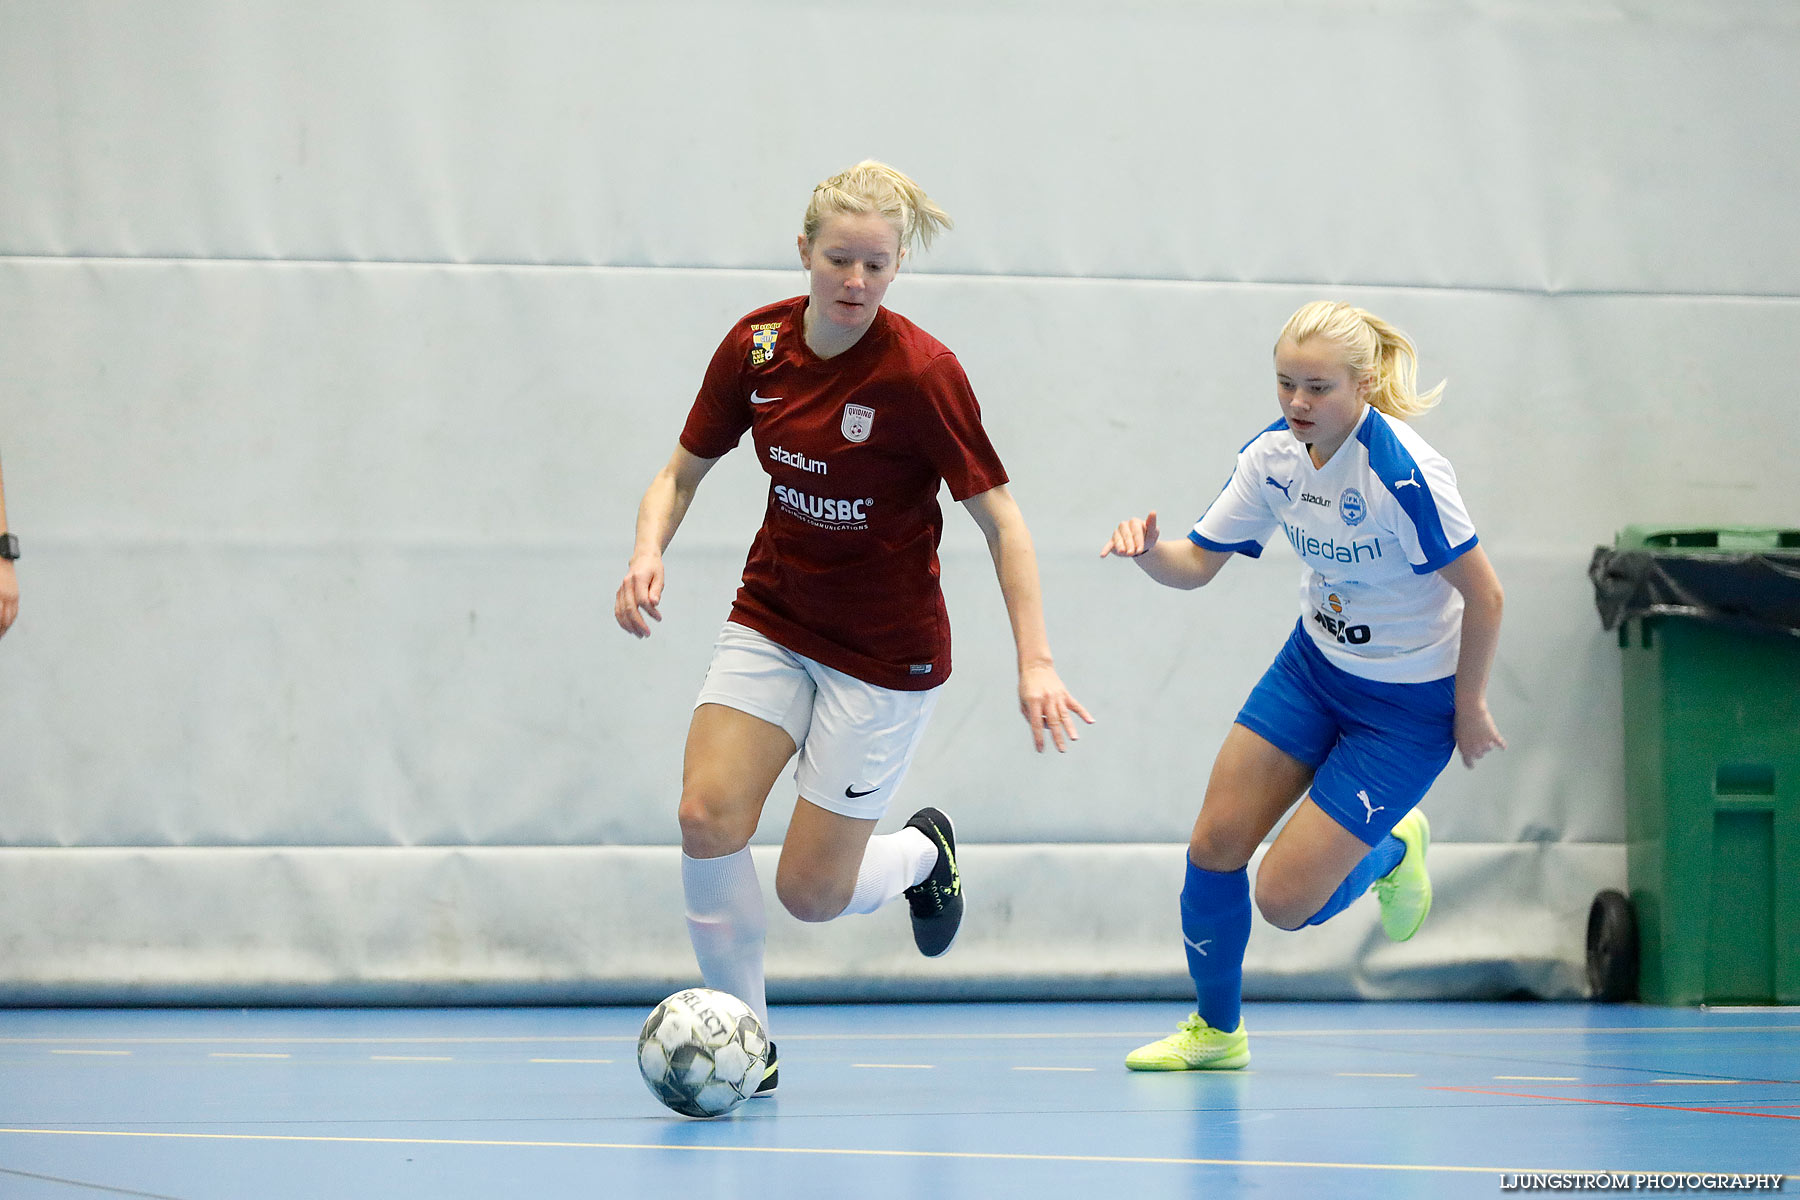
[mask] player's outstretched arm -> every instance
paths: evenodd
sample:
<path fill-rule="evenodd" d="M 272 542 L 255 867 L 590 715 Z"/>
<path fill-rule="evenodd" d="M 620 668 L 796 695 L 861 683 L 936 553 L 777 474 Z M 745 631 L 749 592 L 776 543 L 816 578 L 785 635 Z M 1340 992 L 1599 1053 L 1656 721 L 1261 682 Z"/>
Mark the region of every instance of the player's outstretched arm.
<path fill-rule="evenodd" d="M 1497 648 L 1504 598 L 1500 582 L 1482 548 L 1478 544 L 1438 572 L 1464 597 L 1464 607 L 1458 665 L 1455 680 L 1455 740 L 1466 767 L 1472 768 L 1481 757 L 1493 750 L 1504 750 L 1507 745 L 1490 715 L 1485 698 L 1488 680 Z"/>
<path fill-rule="evenodd" d="M 634 548 L 623 580 L 615 596 L 615 619 L 621 628 L 639 638 L 648 637 L 652 630 L 645 617 L 661 622 L 660 603 L 664 582 L 663 552 L 673 538 L 702 479 L 718 459 L 703 459 L 678 446 L 669 461 L 650 483 L 638 510 Z"/>
<path fill-rule="evenodd" d="M 1119 524 L 1100 552 L 1100 557 L 1114 556 L 1131 559 L 1155 581 L 1166 586 L 1188 590 L 1203 586 L 1210 581 L 1230 558 L 1232 554 L 1202 547 L 1185 538 L 1170 542 L 1160 541 L 1157 514 L 1153 509 L 1144 519 L 1129 518 Z"/>
<path fill-rule="evenodd" d="M 1059 753 L 1079 738 L 1076 717 L 1092 725 L 1094 718 L 1066 689 L 1054 667 L 1043 616 L 1040 584 L 1032 538 L 1016 502 L 1004 485 L 966 499 L 964 505 L 986 537 L 1010 620 L 1018 656 L 1020 710 L 1031 731 L 1036 751 L 1044 751 L 1047 732 Z"/>
<path fill-rule="evenodd" d="M 4 635 L 14 622 L 17 616 L 19 601 L 19 592 L 15 567 L 10 560 L 0 559 L 0 635 Z"/>

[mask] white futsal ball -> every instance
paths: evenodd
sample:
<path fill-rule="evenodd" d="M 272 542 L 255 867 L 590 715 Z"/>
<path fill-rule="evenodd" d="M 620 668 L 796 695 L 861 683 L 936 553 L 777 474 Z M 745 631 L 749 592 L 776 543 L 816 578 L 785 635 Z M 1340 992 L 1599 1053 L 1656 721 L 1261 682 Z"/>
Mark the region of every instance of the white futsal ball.
<path fill-rule="evenodd" d="M 680 991 L 663 1000 L 648 1016 L 637 1043 L 640 1072 L 653 1094 L 672 1110 L 692 1117 L 714 1117 L 730 1112 L 755 1092 L 762 1080 L 768 1052 L 766 1033 L 753 1011 L 734 995 L 712 989 L 694 988 Z"/>

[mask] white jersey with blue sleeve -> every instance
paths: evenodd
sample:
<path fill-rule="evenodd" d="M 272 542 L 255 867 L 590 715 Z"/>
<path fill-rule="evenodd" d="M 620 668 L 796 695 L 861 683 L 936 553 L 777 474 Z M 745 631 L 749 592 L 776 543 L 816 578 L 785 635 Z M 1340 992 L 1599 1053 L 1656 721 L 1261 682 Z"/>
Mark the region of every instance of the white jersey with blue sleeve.
<path fill-rule="evenodd" d="M 1449 462 L 1406 424 L 1367 406 L 1354 431 L 1323 468 L 1315 468 L 1307 448 L 1279 419 L 1241 450 L 1232 477 L 1188 535 L 1201 547 L 1258 557 L 1279 526 L 1302 562 L 1301 621 L 1327 659 L 1354 675 L 1381 682 L 1426 682 L 1456 673 L 1463 598 L 1437 571 L 1478 543 Z"/>

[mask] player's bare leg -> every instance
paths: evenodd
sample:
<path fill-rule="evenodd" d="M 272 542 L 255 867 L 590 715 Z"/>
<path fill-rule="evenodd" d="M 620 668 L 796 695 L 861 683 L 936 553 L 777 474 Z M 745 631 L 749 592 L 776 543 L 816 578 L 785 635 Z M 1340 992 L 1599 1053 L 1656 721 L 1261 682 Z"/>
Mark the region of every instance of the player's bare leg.
<path fill-rule="evenodd" d="M 777 870 L 776 892 L 784 907 L 798 919 L 810 922 L 829 921 L 844 913 L 854 894 L 866 848 L 877 825 L 877 820 L 852 818 L 827 810 L 799 797 L 786 834 Z"/>
<path fill-rule="evenodd" d="M 707 703 L 696 707 L 689 729 L 679 816 L 682 835 L 683 887 L 690 935 L 705 985 L 740 997 L 768 1027 L 763 964 L 766 921 L 762 895 L 748 845 L 771 787 L 797 748 L 789 735 L 778 726 L 725 706 Z"/>
<path fill-rule="evenodd" d="M 912 906 L 915 943 L 930 958 L 948 951 L 959 929 L 962 907 L 960 878 L 955 863 L 954 837 L 948 818 L 935 808 L 922 809 L 899 832 L 871 837 L 876 821 L 844 817 L 799 797 L 784 845 L 777 876 L 777 893 L 785 907 L 802 921 L 827 921 L 841 915 L 871 913 L 905 894 Z"/>
<path fill-rule="evenodd" d="M 778 776 L 797 751 L 793 739 L 779 726 L 725 705 L 706 703 L 694 709 L 685 750 L 680 818 L 683 851 L 696 858 L 715 858 L 744 848 L 756 830 L 764 804 Z"/>
<path fill-rule="evenodd" d="M 1255 890 L 1256 906 L 1267 921 L 1281 929 L 1294 930 L 1312 922 L 1356 866 L 1370 854 L 1370 846 L 1337 821 L 1309 797 L 1305 798 L 1267 851 L 1260 865 Z"/>
<path fill-rule="evenodd" d="M 1257 881 L 1257 904 L 1267 920 L 1281 928 L 1292 929 L 1329 920 L 1371 889 L 1378 894 L 1384 931 L 1395 941 L 1406 941 L 1419 930 L 1431 908 L 1432 890 L 1424 862 L 1430 827 L 1423 813 L 1414 807 L 1373 848 L 1353 834 L 1309 797 L 1288 823 L 1264 859 Z"/>

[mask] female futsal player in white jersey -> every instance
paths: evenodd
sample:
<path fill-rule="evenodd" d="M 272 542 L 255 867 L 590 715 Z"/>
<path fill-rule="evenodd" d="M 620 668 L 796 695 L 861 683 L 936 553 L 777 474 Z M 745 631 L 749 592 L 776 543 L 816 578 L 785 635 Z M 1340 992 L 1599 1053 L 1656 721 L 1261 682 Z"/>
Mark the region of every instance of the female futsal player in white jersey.
<path fill-rule="evenodd" d="M 1228 484 L 1183 541 L 1160 541 L 1155 512 L 1120 523 L 1101 553 L 1131 558 L 1157 583 L 1188 590 L 1208 583 L 1234 553 L 1256 558 L 1279 527 L 1303 562 L 1301 617 L 1292 634 L 1239 713 L 1214 763 L 1188 849 L 1180 922 L 1199 1007 L 1172 1035 L 1128 1054 L 1126 1066 L 1138 1070 L 1230 1069 L 1247 1065 L 1250 1051 L 1240 1012 L 1243 958 L 1252 922 L 1247 862 L 1278 821 L 1299 803 L 1259 866 L 1254 899 L 1265 919 L 1285 930 L 1324 922 L 1374 885 L 1386 935 L 1404 941 L 1419 930 L 1432 901 L 1425 860 L 1430 830 L 1418 803 L 1456 750 L 1468 766 L 1503 743 L 1484 697 L 1501 624 L 1502 590 L 1465 510 L 1449 463 L 1403 422 L 1434 404 L 1443 386 L 1419 396 L 1412 342 L 1387 322 L 1347 304 L 1315 301 L 1294 313 L 1275 344 L 1275 369 L 1281 418 L 1244 446 Z"/>
<path fill-rule="evenodd" d="M 642 638 L 660 616 L 665 551 L 705 474 L 748 430 L 771 483 L 766 511 L 688 728 L 680 809 L 684 895 L 691 938 L 705 983 L 743 999 L 766 1024 L 763 900 L 748 846 L 770 790 L 798 750 L 798 799 L 779 858 L 775 887 L 783 906 L 804 922 L 869 912 L 906 894 L 917 948 L 930 957 L 945 953 L 958 930 L 964 906 L 951 823 L 937 808 L 923 808 L 896 834 L 870 836 L 899 789 L 951 664 L 949 624 L 938 580 L 941 481 L 985 533 L 1011 623 L 1018 659 L 1020 706 L 1040 752 L 1047 737 L 1062 751 L 1088 715 L 1057 676 L 1045 630 L 1033 544 L 959 362 L 927 332 L 880 305 L 910 245 L 925 245 L 950 220 L 910 178 L 883 164 L 867 160 L 815 187 L 797 243 L 810 292 L 757 309 L 735 324 L 713 357 L 672 457 L 651 483 L 638 512 L 634 551 L 614 604 L 619 626 Z M 760 1095 L 777 1082 L 773 1047 Z"/>

